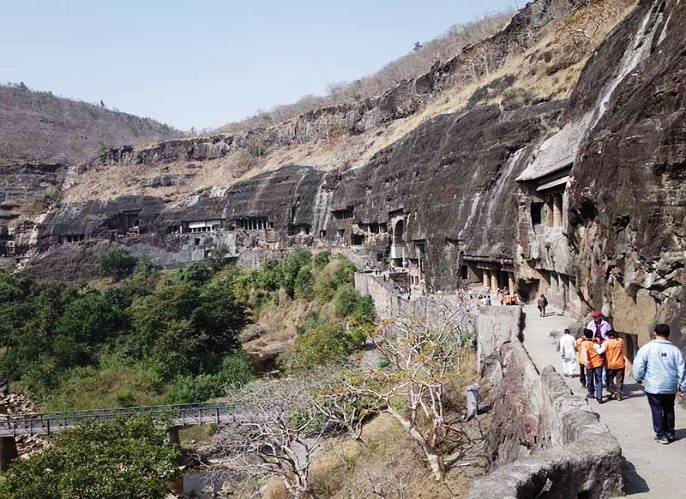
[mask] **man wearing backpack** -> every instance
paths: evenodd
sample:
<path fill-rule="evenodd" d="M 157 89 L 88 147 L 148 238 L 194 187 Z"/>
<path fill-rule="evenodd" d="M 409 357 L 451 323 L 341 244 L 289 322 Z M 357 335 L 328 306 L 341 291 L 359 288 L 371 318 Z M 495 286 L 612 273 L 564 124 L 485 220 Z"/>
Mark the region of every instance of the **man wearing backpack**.
<path fill-rule="evenodd" d="M 541 294 L 537 301 L 537 308 L 539 309 L 540 315 L 541 317 L 545 317 L 546 313 L 545 311 L 547 304 L 548 306 L 548 301 L 544 294 Z"/>

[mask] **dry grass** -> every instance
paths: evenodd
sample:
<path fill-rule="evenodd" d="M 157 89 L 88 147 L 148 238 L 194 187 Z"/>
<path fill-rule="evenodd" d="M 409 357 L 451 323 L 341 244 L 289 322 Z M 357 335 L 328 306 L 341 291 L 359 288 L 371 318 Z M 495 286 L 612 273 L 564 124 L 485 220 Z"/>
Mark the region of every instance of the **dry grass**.
<path fill-rule="evenodd" d="M 198 446 L 206 445 L 210 443 L 215 431 L 215 425 L 198 425 L 186 427 L 179 430 L 180 443 L 183 449 L 190 450 Z"/>
<path fill-rule="evenodd" d="M 0 85 L 0 156 L 11 163 L 20 164 L 27 161 L 72 164 L 86 160 L 96 154 L 99 147 L 118 144 L 133 144 L 140 145 L 146 142 L 163 140 L 179 136 L 180 132 L 156 121 L 112 110 L 96 105 L 55 96 L 49 92 L 33 91 L 25 87 Z"/>
<path fill-rule="evenodd" d="M 257 314 L 254 325 L 246 330 L 244 334 L 243 348 L 249 355 L 262 359 L 269 359 L 286 350 L 287 346 L 292 342 L 296 335 L 296 327 L 304 323 L 309 314 L 317 313 L 323 321 L 334 320 L 335 315 L 333 307 L 330 303 L 323 304 L 315 300 L 308 301 L 300 299 L 293 300 L 287 297 L 284 292 L 280 292 L 275 301 L 264 307 Z"/>

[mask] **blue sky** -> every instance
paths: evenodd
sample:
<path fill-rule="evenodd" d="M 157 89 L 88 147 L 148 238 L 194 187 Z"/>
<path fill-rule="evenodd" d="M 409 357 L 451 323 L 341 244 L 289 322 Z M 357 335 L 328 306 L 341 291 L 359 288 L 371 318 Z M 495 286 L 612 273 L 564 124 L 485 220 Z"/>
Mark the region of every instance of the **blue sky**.
<path fill-rule="evenodd" d="M 91 102 L 104 101 L 108 107 L 156 119 L 182 129 L 214 127 L 280 104 L 290 103 L 307 94 L 324 94 L 328 83 L 352 80 L 370 73 L 411 50 L 415 41 L 426 41 L 446 31 L 452 24 L 468 21 L 515 5 L 514 0 L 243 0 L 0 0 L 0 82 L 24 82 L 32 88 Z"/>

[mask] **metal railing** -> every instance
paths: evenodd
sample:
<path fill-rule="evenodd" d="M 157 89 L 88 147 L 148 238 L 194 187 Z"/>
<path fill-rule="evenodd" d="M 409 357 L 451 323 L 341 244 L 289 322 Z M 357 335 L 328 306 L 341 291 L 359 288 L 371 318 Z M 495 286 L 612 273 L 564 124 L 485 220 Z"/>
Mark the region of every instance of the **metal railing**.
<path fill-rule="evenodd" d="M 72 411 L 50 413 L 18 414 L 0 416 L 0 437 L 26 435 L 50 435 L 76 426 L 81 423 L 88 422 L 102 422 L 117 418 L 128 419 L 145 413 L 155 419 L 166 419 L 174 426 L 186 426 L 208 424 L 217 424 L 236 420 L 236 408 L 228 404 L 181 404 L 179 405 L 163 405 L 134 407 L 115 409 Z"/>

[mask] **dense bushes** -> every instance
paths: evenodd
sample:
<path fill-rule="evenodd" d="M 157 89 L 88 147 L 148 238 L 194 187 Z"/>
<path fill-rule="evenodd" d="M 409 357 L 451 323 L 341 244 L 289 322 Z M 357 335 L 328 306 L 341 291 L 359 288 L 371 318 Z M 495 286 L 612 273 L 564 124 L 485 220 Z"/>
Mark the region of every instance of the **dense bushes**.
<path fill-rule="evenodd" d="M 170 492 L 171 481 L 181 472 L 174 462 L 180 457 L 180 450 L 177 445 L 168 444 L 164 426 L 157 424 L 147 417 L 142 416 L 126 421 L 117 419 L 101 424 L 90 423 L 57 435 L 55 443 L 40 454 L 25 460 L 15 462 L 8 472 L 0 478 L 0 496 L 7 499 L 57 499 L 70 497 L 150 499 L 167 497 Z"/>
<path fill-rule="evenodd" d="M 195 376 L 182 376 L 177 378 L 168 391 L 167 399 L 168 403 L 195 403 L 204 401 L 208 399 L 224 395 L 229 388 L 240 388 L 254 378 L 253 364 L 244 354 L 237 352 L 225 358 L 219 371 L 213 374 L 202 374 Z"/>
<path fill-rule="evenodd" d="M 264 310 L 274 307 L 288 307 L 291 300 L 307 302 L 311 311 L 296 328 L 298 336 L 283 356 L 279 364 L 289 372 L 302 371 L 318 365 L 341 363 L 352 353 L 363 345 L 375 317 L 373 303 L 370 297 L 360 297 L 352 285 L 356 267 L 348 260 L 325 251 L 311 255 L 307 250 L 296 250 L 284 261 L 267 261 L 260 270 L 233 271 L 231 277 L 234 294 L 250 306 L 257 317 Z"/>
<path fill-rule="evenodd" d="M 290 372 L 305 373 L 317 366 L 322 365 L 340 364 L 345 361 L 347 357 L 362 346 L 366 339 L 366 329 L 358 326 L 353 327 L 339 323 L 312 327 L 298 336 L 287 352 L 283 354 L 281 360 L 282 366 Z"/>
<path fill-rule="evenodd" d="M 90 289 L 83 285 L 69 286 L 62 284 L 36 282 L 23 275 L 0 272 L 0 307 L 8 319 L 0 327 L 0 341 L 5 350 L 0 361 L 2 375 L 18 382 L 37 400 L 53 399 L 60 386 L 86 386 L 98 390 L 88 379 L 97 379 L 99 370 L 106 369 L 106 359 L 117 358 L 119 363 L 127 366 L 130 376 L 127 381 L 147 379 L 162 398 L 164 388 L 178 377 L 218 374 L 223 368 L 224 358 L 239 348 L 237 336 L 248 322 L 248 313 L 244 305 L 233 297 L 232 281 L 213 277 L 201 268 L 192 266 L 187 271 L 178 273 L 161 273 L 153 270 L 139 271 L 104 291 Z M 122 392 L 119 400 L 137 402 L 137 397 L 130 397 L 119 379 L 111 389 Z M 84 392 L 84 401 L 71 400 L 76 406 L 89 405 Z M 103 393 L 92 394 L 102 400 L 108 399 Z M 58 398 L 60 407 L 68 402 L 63 398 Z"/>
<path fill-rule="evenodd" d="M 99 259 L 99 269 L 103 275 L 120 279 L 132 274 L 136 268 L 138 261 L 136 257 L 123 248 L 115 248 L 101 255 Z"/>
<path fill-rule="evenodd" d="M 101 291 L 85 284 L 73 285 L 35 281 L 24 275 L 0 272 L 0 349 L 0 375 L 15 381 L 46 409 L 77 409 L 117 405 L 126 406 L 167 401 L 175 403 L 197 402 L 222 395 L 228 386 L 241 386 L 253 377 L 252 363 L 239 352 L 238 335 L 249 321 L 250 312 L 258 319 L 261 312 L 276 307 L 287 308 L 291 302 L 303 304 L 310 313 L 297 328 L 300 334 L 281 364 L 292 371 L 320 364 L 338 363 L 362 345 L 374 316 L 371 299 L 359 297 L 352 286 L 354 264 L 323 251 L 313 256 L 306 250 L 295 250 L 285 261 L 268 261 L 258 270 L 219 269 L 205 262 L 194 263 L 177 272 L 162 272 L 140 260 L 130 277 L 121 277 L 131 271 L 126 252 L 114 250 L 107 254 L 106 267 L 122 279 Z"/>

